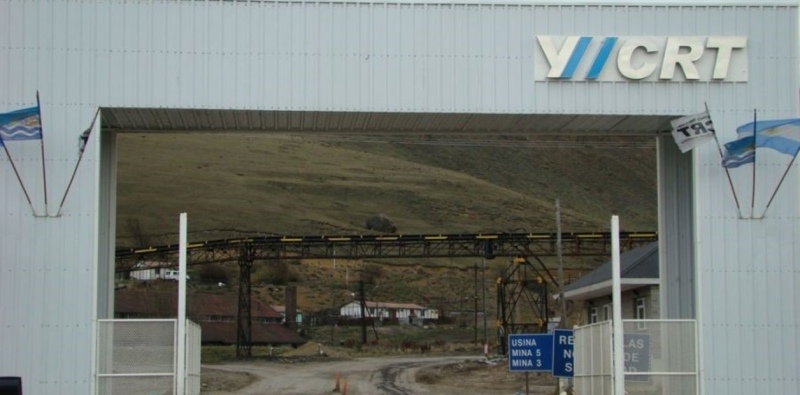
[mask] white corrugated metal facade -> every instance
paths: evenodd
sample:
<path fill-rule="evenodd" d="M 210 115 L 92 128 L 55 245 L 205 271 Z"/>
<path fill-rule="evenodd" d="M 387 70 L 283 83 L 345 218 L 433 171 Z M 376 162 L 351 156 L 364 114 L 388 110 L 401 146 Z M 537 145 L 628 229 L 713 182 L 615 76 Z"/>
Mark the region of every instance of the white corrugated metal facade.
<path fill-rule="evenodd" d="M 34 105 L 36 90 L 41 92 L 46 159 L 48 213 L 55 215 L 78 157 L 77 136 L 89 126 L 98 106 L 111 128 L 101 133 L 98 124 L 59 217 L 34 217 L 7 157 L 0 155 L 0 211 L 0 375 L 22 375 L 27 394 L 75 394 L 92 392 L 93 319 L 109 317 L 114 231 L 116 130 L 214 129 L 313 130 L 378 128 L 493 131 L 500 119 L 512 127 L 535 131 L 539 122 L 556 123 L 547 131 L 615 132 L 615 125 L 628 124 L 622 132 L 654 133 L 667 127 L 670 116 L 700 112 L 707 101 L 721 140 L 733 140 L 735 127 L 751 120 L 754 107 L 762 120 L 798 116 L 798 15 L 796 6 L 542 5 L 419 4 L 244 1 L 60 1 L 0 0 L 0 113 Z M 674 318 L 698 315 L 701 336 L 703 388 L 706 394 L 800 393 L 800 298 L 797 265 L 800 261 L 800 177 L 796 164 L 763 220 L 740 219 L 713 143 L 686 154 L 677 153 L 669 138 L 661 138 L 659 164 L 664 310 Z M 747 36 L 747 82 L 708 82 L 537 80 L 536 35 L 649 36 Z M 40 147 L 36 142 L 7 143 L 37 213 L 45 213 Z M 754 212 L 760 214 L 789 157 L 760 151 Z M 751 173 L 745 167 L 731 171 L 744 216 L 750 216 Z"/>

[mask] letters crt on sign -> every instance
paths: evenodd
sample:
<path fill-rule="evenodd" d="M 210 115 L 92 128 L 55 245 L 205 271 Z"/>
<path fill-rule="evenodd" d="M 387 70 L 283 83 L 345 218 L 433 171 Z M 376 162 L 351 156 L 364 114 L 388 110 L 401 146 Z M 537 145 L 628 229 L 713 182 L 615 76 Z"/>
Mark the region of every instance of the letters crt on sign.
<path fill-rule="evenodd" d="M 674 80 L 677 66 L 681 68 L 685 80 L 693 81 L 706 80 L 723 80 L 741 81 L 746 80 L 746 65 L 739 67 L 740 73 L 730 79 L 731 61 L 736 50 L 743 51 L 746 47 L 747 37 L 729 36 L 695 37 L 691 36 L 651 37 L 606 37 L 601 40 L 595 37 L 585 36 L 570 36 L 560 39 L 553 36 L 536 36 L 539 46 L 550 68 L 546 76 L 549 79 L 571 79 L 583 67 L 585 75 L 578 74 L 576 79 L 599 80 L 616 80 L 614 73 L 629 80 L 641 80 L 650 77 L 660 68 L 658 80 Z M 616 73 L 603 72 L 609 59 L 616 57 Z M 698 65 L 706 66 L 708 70 L 702 73 L 698 69 Z M 583 61 L 587 52 L 591 61 Z M 741 56 L 741 62 L 746 62 L 746 56 Z M 556 45 L 558 41 L 562 42 L 560 48 Z"/>

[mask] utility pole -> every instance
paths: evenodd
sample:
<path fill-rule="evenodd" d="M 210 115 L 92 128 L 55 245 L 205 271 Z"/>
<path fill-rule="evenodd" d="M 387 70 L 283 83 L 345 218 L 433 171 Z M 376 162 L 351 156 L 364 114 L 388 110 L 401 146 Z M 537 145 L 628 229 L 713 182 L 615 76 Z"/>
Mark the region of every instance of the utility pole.
<path fill-rule="evenodd" d="M 563 266 L 562 251 L 561 228 L 560 203 L 559 199 L 556 197 L 556 214 L 557 236 L 557 249 L 558 265 L 559 299 L 561 306 L 559 328 L 567 328 L 567 321 L 566 302 L 564 298 L 564 283 Z M 558 379 L 558 389 L 559 393 L 567 387 L 569 383 L 565 383 L 562 379 Z"/>
<path fill-rule="evenodd" d="M 484 348 L 488 347 L 488 330 L 487 325 L 486 302 L 486 267 L 485 258 L 482 258 L 482 268 L 483 266 L 482 275 L 482 288 L 483 310 L 483 315 L 484 337 Z"/>
<path fill-rule="evenodd" d="M 567 319 L 566 302 L 564 298 L 564 278 L 563 265 L 562 252 L 561 229 L 560 202 L 558 198 L 556 200 L 556 212 L 557 234 L 557 245 L 558 267 L 559 295 L 559 300 L 561 304 L 560 320 L 559 325 L 560 328 L 567 328 Z"/>
<path fill-rule="evenodd" d="M 359 281 L 360 302 L 361 320 L 361 330 L 362 344 L 366 345 L 367 343 L 366 321 L 365 306 L 365 298 L 364 283 L 363 279 Z"/>
<path fill-rule="evenodd" d="M 474 345 L 477 346 L 478 342 L 478 288 L 478 271 L 477 262 L 474 265 L 474 291 L 473 295 L 474 305 Z"/>

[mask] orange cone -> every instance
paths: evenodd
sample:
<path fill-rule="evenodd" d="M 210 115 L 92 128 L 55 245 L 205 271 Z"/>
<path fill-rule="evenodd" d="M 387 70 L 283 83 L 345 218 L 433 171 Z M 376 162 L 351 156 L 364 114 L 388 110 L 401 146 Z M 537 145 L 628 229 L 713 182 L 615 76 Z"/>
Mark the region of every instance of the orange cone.
<path fill-rule="evenodd" d="M 337 372 L 336 371 L 335 378 L 335 386 L 332 392 L 340 392 L 340 374 Z"/>

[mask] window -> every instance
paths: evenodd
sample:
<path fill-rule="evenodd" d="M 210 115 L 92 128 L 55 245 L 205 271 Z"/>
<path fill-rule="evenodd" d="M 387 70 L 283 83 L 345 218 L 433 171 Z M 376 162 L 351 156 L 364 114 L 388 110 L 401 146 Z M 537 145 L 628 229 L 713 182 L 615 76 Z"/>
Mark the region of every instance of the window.
<path fill-rule="evenodd" d="M 635 304 L 635 308 L 634 315 L 635 319 L 645 319 L 646 317 L 645 310 L 646 300 L 643 296 L 634 300 Z"/>
<path fill-rule="evenodd" d="M 598 312 L 596 307 L 592 307 L 590 308 L 589 309 L 588 315 L 589 317 L 589 324 L 596 323 L 598 319 Z"/>
<path fill-rule="evenodd" d="M 611 316 L 610 311 L 611 310 L 610 305 L 607 304 L 603 306 L 603 308 L 604 320 L 607 321 L 611 320 Z"/>
<path fill-rule="evenodd" d="M 635 319 L 640 320 L 644 320 L 646 317 L 646 299 L 643 297 L 634 299 L 634 315 Z M 637 329 L 641 330 L 646 329 L 646 324 L 642 322 L 637 324 Z"/>

